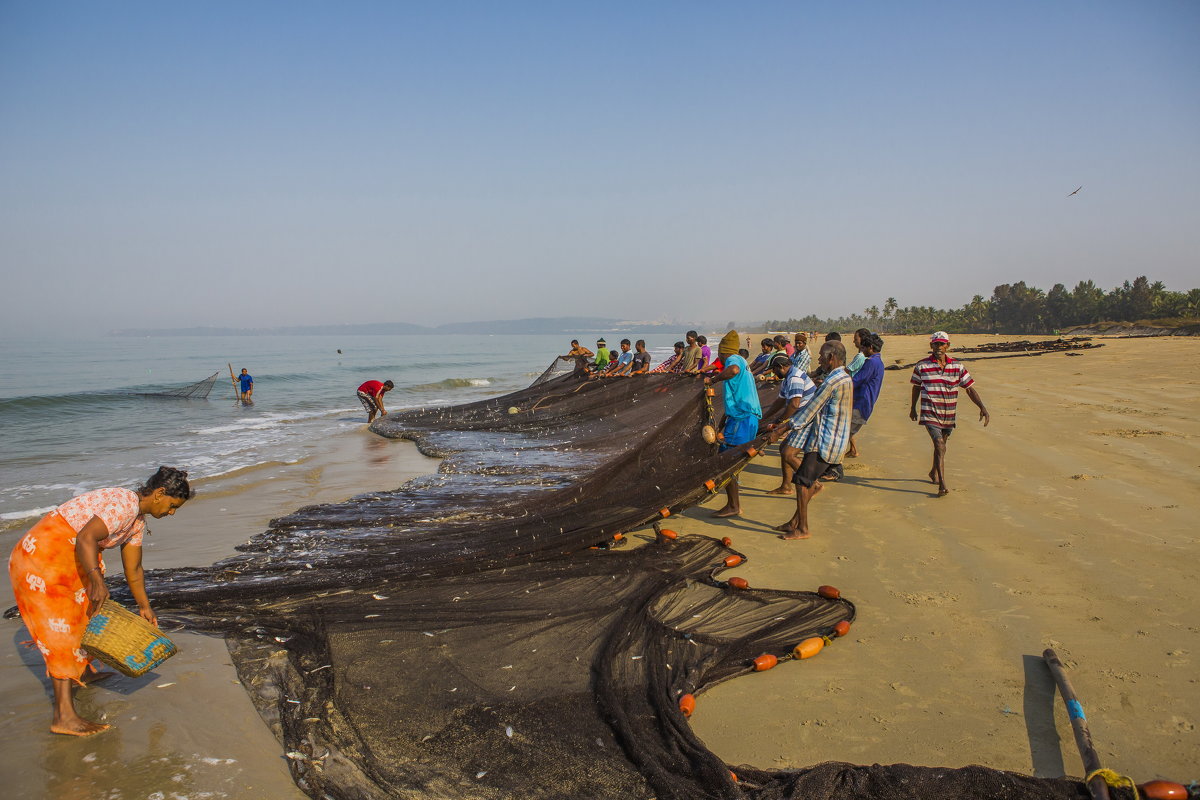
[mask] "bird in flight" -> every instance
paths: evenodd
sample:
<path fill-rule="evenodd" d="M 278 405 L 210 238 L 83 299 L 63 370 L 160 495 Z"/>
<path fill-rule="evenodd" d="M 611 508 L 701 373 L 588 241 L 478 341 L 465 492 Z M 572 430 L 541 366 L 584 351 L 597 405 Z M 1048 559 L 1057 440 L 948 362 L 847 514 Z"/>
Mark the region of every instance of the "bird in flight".
<path fill-rule="evenodd" d="M 1079 187 L 1069 194 L 1067 195 L 1068 197 L 1073 196 L 1079 193 L 1083 186 L 1079 186 Z"/>

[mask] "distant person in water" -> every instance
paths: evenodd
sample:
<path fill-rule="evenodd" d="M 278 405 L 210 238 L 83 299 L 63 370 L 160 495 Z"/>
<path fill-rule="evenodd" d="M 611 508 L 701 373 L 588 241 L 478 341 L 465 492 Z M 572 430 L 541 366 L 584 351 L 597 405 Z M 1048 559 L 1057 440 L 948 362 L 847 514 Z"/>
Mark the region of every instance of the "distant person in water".
<path fill-rule="evenodd" d="M 651 357 L 646 348 L 645 340 L 640 339 L 635 342 L 635 352 L 632 358 L 630 375 L 636 375 L 647 374 L 650 370 Z"/>
<path fill-rule="evenodd" d="M 82 718 L 74 706 L 73 689 L 107 677 L 113 673 L 97 671 L 80 643 L 90 618 L 109 595 L 101 550 L 120 548 L 125 580 L 141 617 L 154 626 L 158 622 L 145 590 L 142 556 L 146 514 L 158 519 L 170 516 L 193 495 L 184 471 L 162 466 L 137 491 L 118 487 L 99 489 L 76 496 L 49 512 L 15 545 L 9 560 L 9 573 L 20 616 L 44 660 L 53 691 L 51 733 L 88 737 L 111 727 Z"/>
<path fill-rule="evenodd" d="M 979 418 L 985 427 L 990 423 L 990 416 L 977 392 L 973 387 L 974 381 L 966 367 L 961 362 L 948 356 L 949 337 L 945 331 L 936 331 L 930 339 L 931 355 L 916 364 L 911 379 L 912 386 L 910 418 L 925 427 L 933 446 L 933 464 L 929 476 L 930 482 L 938 485 L 938 497 L 948 494 L 945 479 L 945 458 L 948 442 L 956 424 L 956 411 L 959 388 L 963 388 L 980 412 Z M 918 400 L 921 406 L 918 415 Z"/>
<path fill-rule="evenodd" d="M 237 380 L 240 399 L 243 404 L 252 404 L 252 399 L 254 383 L 253 377 L 250 376 L 246 368 L 242 368 Z"/>
<path fill-rule="evenodd" d="M 650 373 L 675 372 L 682 372 L 684 364 L 684 351 L 686 346 L 684 342 L 680 341 L 674 344 L 674 353 L 666 358 L 662 363 L 652 369 Z"/>
<path fill-rule="evenodd" d="M 359 385 L 357 395 L 364 408 L 368 413 L 368 425 L 373 421 L 377 413 L 382 416 L 388 415 L 383 400 L 383 395 L 394 388 L 394 383 L 390 380 L 383 382 L 371 380 Z"/>
<path fill-rule="evenodd" d="M 755 439 L 762 412 L 757 389 L 747 363 L 737 352 L 739 348 L 739 338 L 736 331 L 731 330 L 722 339 L 718 347 L 718 353 L 726 366 L 718 375 L 703 378 L 706 385 L 724 382 L 724 399 L 725 419 L 722 428 L 723 441 L 720 450 L 724 450 L 743 445 Z M 719 517 L 740 516 L 740 492 L 738 478 L 735 474 L 726 485 L 727 503 L 713 515 Z"/>

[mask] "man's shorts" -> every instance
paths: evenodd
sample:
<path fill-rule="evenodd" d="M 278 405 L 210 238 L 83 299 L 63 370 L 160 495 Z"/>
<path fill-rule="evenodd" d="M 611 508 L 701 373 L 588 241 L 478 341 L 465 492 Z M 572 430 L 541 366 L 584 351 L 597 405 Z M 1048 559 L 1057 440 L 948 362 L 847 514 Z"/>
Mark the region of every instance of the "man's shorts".
<path fill-rule="evenodd" d="M 737 418 L 727 417 L 722 431 L 724 439 L 720 449 L 721 451 L 747 443 L 755 439 L 758 434 L 759 419 L 755 417 Z"/>
<path fill-rule="evenodd" d="M 357 396 L 366 411 L 367 411 L 370 416 L 378 411 L 373 398 L 368 394 L 358 390 Z"/>
<path fill-rule="evenodd" d="M 808 434 L 808 428 L 793 429 L 783 440 L 782 445 L 794 449 L 802 449 Z"/>
<path fill-rule="evenodd" d="M 927 423 L 924 425 L 931 439 L 935 441 L 942 440 L 947 440 L 953 432 L 954 428 L 943 428 L 940 426 Z"/>
<path fill-rule="evenodd" d="M 821 460 L 819 454 L 815 452 L 806 452 L 800 467 L 794 472 L 793 483 L 806 488 L 812 487 L 815 482 L 831 468 L 830 464 Z"/>
<path fill-rule="evenodd" d="M 867 419 L 863 417 L 860 411 L 854 408 L 852 415 L 852 422 L 850 430 L 850 435 L 852 436 L 856 435 L 861 428 L 867 423 Z"/>

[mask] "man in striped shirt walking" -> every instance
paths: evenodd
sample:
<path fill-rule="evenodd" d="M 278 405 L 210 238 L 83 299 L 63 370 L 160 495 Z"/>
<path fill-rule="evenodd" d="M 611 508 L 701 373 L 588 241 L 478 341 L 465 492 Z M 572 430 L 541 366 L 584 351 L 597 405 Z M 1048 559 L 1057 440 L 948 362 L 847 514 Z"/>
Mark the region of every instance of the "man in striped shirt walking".
<path fill-rule="evenodd" d="M 788 432 L 785 444 L 793 449 L 790 462 L 794 470 L 793 482 L 797 485 L 797 510 L 789 521 L 777 527 L 783 539 L 789 540 L 809 538 L 808 509 L 811 500 L 823 488 L 819 478 L 834 464 L 840 464 L 848 447 L 852 420 L 853 398 L 852 378 L 845 369 L 846 353 L 843 343 L 835 340 L 825 342 L 820 349 L 819 364 L 828 374 L 813 396 L 791 419 L 774 429 L 769 438 L 775 442 Z"/>
<path fill-rule="evenodd" d="M 955 427 L 956 410 L 959 388 L 963 389 L 980 411 L 980 419 L 986 427 L 990 421 L 990 416 L 973 385 L 973 379 L 964 364 L 947 355 L 949 340 L 947 332 L 937 330 L 930 339 L 931 355 L 916 364 L 911 380 L 912 388 L 910 418 L 925 427 L 933 443 L 933 464 L 929 476 L 930 481 L 937 484 L 939 498 L 949 493 L 945 483 L 945 457 L 948 441 Z"/>

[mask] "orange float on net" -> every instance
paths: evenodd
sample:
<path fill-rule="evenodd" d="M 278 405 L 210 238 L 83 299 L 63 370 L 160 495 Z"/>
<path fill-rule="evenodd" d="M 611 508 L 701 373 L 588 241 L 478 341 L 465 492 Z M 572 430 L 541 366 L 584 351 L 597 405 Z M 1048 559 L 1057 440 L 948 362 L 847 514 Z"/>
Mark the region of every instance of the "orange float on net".
<path fill-rule="evenodd" d="M 1189 796 L 1187 788 L 1181 784 L 1163 780 L 1153 780 L 1137 786 L 1141 796 L 1155 800 L 1186 800 Z"/>
<path fill-rule="evenodd" d="M 706 396 L 710 397 L 714 397 L 716 393 L 716 389 L 710 386 L 705 388 L 705 392 Z"/>
<path fill-rule="evenodd" d="M 743 562 L 742 556 L 735 554 L 729 556 L 724 559 L 724 565 L 727 567 L 735 567 Z"/>
<path fill-rule="evenodd" d="M 732 577 L 726 582 L 730 587 L 738 589 L 748 589 L 749 585 L 746 579 L 739 577 Z"/>
<path fill-rule="evenodd" d="M 759 452 L 755 447 L 749 447 L 746 452 L 748 457 L 753 458 L 757 456 Z"/>
<path fill-rule="evenodd" d="M 669 508 L 661 508 L 658 513 L 659 513 L 661 517 L 666 518 L 671 515 Z"/>
<path fill-rule="evenodd" d="M 619 541 L 623 539 L 624 535 L 621 533 L 615 533 L 612 537 L 614 541 Z"/>
<path fill-rule="evenodd" d="M 722 545 L 728 548 L 732 546 L 732 541 L 730 537 L 723 537 L 721 541 Z"/>
<path fill-rule="evenodd" d="M 848 621 L 844 620 L 839 622 L 834 626 L 833 631 L 834 636 L 838 638 L 845 636 L 850 630 L 852 624 Z"/>
<path fill-rule="evenodd" d="M 673 540 L 677 539 L 678 535 L 676 531 L 669 529 L 660 529 L 658 532 L 663 538 Z"/>
<path fill-rule="evenodd" d="M 818 654 L 824 648 L 825 640 L 821 637 L 812 637 L 804 640 L 794 648 L 793 653 L 794 657 L 798 659 L 805 659 L 810 658 Z"/>
<path fill-rule="evenodd" d="M 715 481 L 710 479 L 710 480 L 705 481 L 704 486 L 708 491 L 713 492 L 716 490 L 716 485 Z"/>
<path fill-rule="evenodd" d="M 695 705 L 695 697 L 691 694 L 684 694 L 679 701 L 679 708 L 685 717 L 690 717 L 694 711 Z"/>
<path fill-rule="evenodd" d="M 776 656 L 769 654 L 764 654 L 757 657 L 753 660 L 753 664 L 754 670 L 759 672 L 769 670 L 777 665 L 778 661 Z"/>
<path fill-rule="evenodd" d="M 729 772 L 730 776 L 733 781 L 733 782 L 737 783 L 739 781 L 738 777 L 736 773 L 732 771 Z"/>
<path fill-rule="evenodd" d="M 827 599 L 840 599 L 840 591 L 835 587 L 828 585 L 822 585 L 818 587 L 817 593 L 820 596 Z"/>

